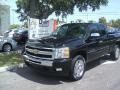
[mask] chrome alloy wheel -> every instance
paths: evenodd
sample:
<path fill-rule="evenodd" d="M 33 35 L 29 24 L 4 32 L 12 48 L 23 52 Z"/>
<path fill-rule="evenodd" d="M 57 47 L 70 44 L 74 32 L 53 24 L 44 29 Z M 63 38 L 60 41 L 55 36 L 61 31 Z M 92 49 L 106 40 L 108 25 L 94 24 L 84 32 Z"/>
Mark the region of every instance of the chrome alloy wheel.
<path fill-rule="evenodd" d="M 74 78 L 78 78 L 82 77 L 82 76 L 84 73 L 84 66 L 85 68 L 84 61 L 82 60 L 77 60 L 75 63 L 74 69 L 74 73 L 72 74 L 74 74 Z"/>
<path fill-rule="evenodd" d="M 7 52 L 11 51 L 12 47 L 11 49 L 11 45 L 7 44 L 3 46 L 3 51 Z"/>

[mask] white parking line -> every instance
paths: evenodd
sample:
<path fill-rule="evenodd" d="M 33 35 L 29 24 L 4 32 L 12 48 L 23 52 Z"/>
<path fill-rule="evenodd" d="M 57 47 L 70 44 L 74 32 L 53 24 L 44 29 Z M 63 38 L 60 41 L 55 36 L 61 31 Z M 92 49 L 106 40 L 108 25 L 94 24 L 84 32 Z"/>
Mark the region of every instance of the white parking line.
<path fill-rule="evenodd" d="M 107 61 L 109 60 L 105 61 L 101 60 L 100 62 L 102 65 L 113 64 L 117 62 L 115 61 Z"/>

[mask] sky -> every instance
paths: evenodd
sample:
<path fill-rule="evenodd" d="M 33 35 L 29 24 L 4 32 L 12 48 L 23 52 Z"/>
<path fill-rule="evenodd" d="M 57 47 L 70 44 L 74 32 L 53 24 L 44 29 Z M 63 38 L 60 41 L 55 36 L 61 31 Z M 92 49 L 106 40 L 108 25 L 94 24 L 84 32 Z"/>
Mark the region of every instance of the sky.
<path fill-rule="evenodd" d="M 20 22 L 18 18 L 19 14 L 14 11 L 17 9 L 16 2 L 16 0 L 7 0 L 7 2 L 10 6 L 10 22 L 11 26 L 13 24 L 22 24 L 22 22 Z"/>
<path fill-rule="evenodd" d="M 100 17 L 104 17 L 108 20 L 107 21 L 113 20 L 111 19 L 116 19 L 120 18 L 120 0 L 109 0 L 109 2 L 107 6 L 101 6 L 101 7 L 100 9 L 93 12 L 90 10 L 89 10 L 86 12 L 79 12 L 79 11 L 75 9 L 74 14 L 72 15 L 68 15 L 66 21 L 68 22 L 72 21 L 76 21 L 76 20 L 80 19 L 86 22 L 90 20 L 97 21 L 98 21 Z M 22 24 L 18 19 L 19 14 L 15 13 L 15 11 L 13 10 L 17 9 L 16 5 L 15 1 L 16 3 L 16 0 L 7 0 L 9 5 L 10 5 L 10 9 L 11 11 L 10 16 L 11 24 Z M 59 17 L 56 17 L 54 13 L 47 19 L 56 19 Z M 59 19 L 61 19 L 60 16 Z"/>

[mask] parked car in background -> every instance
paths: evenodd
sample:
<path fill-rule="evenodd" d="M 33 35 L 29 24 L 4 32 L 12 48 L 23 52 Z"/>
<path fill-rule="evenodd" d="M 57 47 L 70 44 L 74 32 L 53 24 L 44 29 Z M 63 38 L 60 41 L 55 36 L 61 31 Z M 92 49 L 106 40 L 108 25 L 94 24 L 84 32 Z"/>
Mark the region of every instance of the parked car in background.
<path fill-rule="evenodd" d="M 119 37 L 120 35 L 120 30 L 118 28 L 108 27 L 107 30 L 108 34 L 115 37 Z"/>
<path fill-rule="evenodd" d="M 27 42 L 28 38 L 28 30 L 20 30 L 22 29 L 18 30 L 13 34 L 13 40 L 14 40 L 19 44 L 25 44 Z"/>
<path fill-rule="evenodd" d="M 11 29 L 13 30 L 9 30 L 6 32 L 4 34 L 5 37 L 13 38 L 14 33 L 17 32 L 17 29 Z"/>
<path fill-rule="evenodd" d="M 11 38 L 3 36 L 0 36 L 0 50 L 6 52 L 12 51 L 12 50 L 16 49 L 17 45 L 17 43 Z"/>
<path fill-rule="evenodd" d="M 116 29 L 112 27 L 108 27 L 107 30 L 108 33 L 111 34 L 115 33 L 116 31 Z"/>

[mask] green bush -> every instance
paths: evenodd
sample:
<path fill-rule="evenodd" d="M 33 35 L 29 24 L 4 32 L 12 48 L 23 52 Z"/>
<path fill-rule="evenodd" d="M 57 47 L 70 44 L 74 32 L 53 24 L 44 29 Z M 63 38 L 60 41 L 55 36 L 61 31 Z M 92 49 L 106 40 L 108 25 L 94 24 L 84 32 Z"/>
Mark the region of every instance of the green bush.
<path fill-rule="evenodd" d="M 0 53 L 0 67 L 5 66 L 14 65 L 18 64 L 23 63 L 23 61 L 21 57 L 23 57 L 19 54 L 14 52 L 15 53 L 11 52 L 9 53 Z"/>

